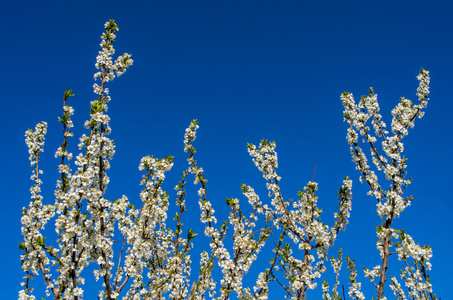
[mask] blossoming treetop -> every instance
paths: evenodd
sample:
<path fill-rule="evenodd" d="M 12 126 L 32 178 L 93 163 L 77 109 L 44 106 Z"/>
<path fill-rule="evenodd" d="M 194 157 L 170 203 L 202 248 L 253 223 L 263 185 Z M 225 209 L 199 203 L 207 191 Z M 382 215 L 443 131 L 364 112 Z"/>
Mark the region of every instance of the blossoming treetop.
<path fill-rule="evenodd" d="M 94 278 L 103 282 L 97 299 L 203 299 L 207 298 L 228 299 L 234 294 L 241 299 L 268 299 L 272 280 L 290 299 L 306 299 L 308 290 L 317 288 L 317 280 L 326 270 L 326 262 L 331 261 L 336 279 L 331 292 L 326 281 L 323 285 L 324 299 L 342 299 L 338 292 L 342 253 L 329 259 L 328 251 L 337 239 L 340 230 L 345 230 L 351 210 L 352 181 L 346 177 L 338 192 L 339 202 L 334 224 L 330 226 L 322 221 L 322 211 L 317 204 L 317 183 L 312 180 L 297 195 L 297 199 L 287 199 L 281 190 L 275 142 L 263 141 L 258 145 L 247 145 L 250 156 L 265 180 L 271 202 L 261 200 L 252 187 L 244 184 L 240 188 L 250 207 L 244 210 L 237 198 L 226 198 L 226 204 L 231 210 L 228 220 L 218 224 L 203 169 L 196 160 L 194 143 L 199 123 L 193 119 L 184 135 L 184 150 L 188 155 L 188 165 L 176 187 L 176 200 L 162 188 L 166 174 L 173 166 L 174 157 L 156 158 L 152 156 L 144 156 L 139 163 L 139 170 L 144 172 L 140 196 L 142 203 L 137 209 L 124 195 L 112 201 L 106 198 L 106 190 L 109 183 L 108 171 L 115 151 L 114 143 L 110 138 L 110 119 L 106 112 L 111 99 L 106 84 L 124 73 L 132 64 L 131 55 L 126 53 L 113 60 L 115 39 L 118 26 L 111 20 L 106 23 L 96 64 L 94 91 L 98 97 L 91 102 L 90 117 L 85 123 L 88 134 L 81 135 L 78 146 L 80 151 L 72 165 L 73 154 L 69 149 L 74 109 L 67 104 L 73 93 L 67 89 L 63 97 L 63 115 L 59 120 L 63 126 L 63 142 L 54 155 L 62 159 L 58 169 L 62 177 L 58 180 L 54 204 L 44 204 L 41 189 L 39 157 L 43 150 L 47 124 L 43 121 L 25 135 L 33 169 L 30 205 L 23 209 L 21 222 L 24 241 L 20 243 L 22 268 L 26 275 L 18 299 L 35 299 L 31 280 L 40 273 L 44 280 L 47 295 L 56 299 L 83 299 L 85 279 L 91 278 L 85 269 L 90 265 L 95 265 Z M 354 162 L 378 203 L 377 212 L 385 221 L 377 228 L 378 246 L 383 263 L 372 270 L 365 269 L 365 275 L 375 284 L 379 299 L 384 299 L 389 257 L 394 253 L 408 265 L 402 274 L 411 299 L 435 299 L 426 272 L 430 267 L 431 248 L 418 246 L 403 230 L 392 229 L 393 220 L 409 205 L 412 198 L 402 198 L 403 191 L 410 181 L 405 179 L 405 159 L 401 155 L 404 146 L 401 141 L 416 118 L 422 116 L 427 103 L 429 76 L 427 71 L 421 70 L 418 105 L 404 98 L 393 111 L 392 136 L 386 131 L 380 115 L 376 96 L 373 91 L 356 105 L 351 94 L 342 94 L 345 120 L 350 124 L 347 136 Z M 203 235 L 184 225 L 188 176 L 193 176 L 194 184 L 199 186 L 198 193 L 201 223 L 204 227 Z M 264 247 L 270 247 L 275 254 L 256 276 L 253 286 L 246 286 L 244 278 Z M 359 133 L 370 146 L 374 164 L 391 183 L 388 189 L 383 188 L 374 172 L 370 167 L 358 141 Z M 350 273 L 349 295 L 355 299 L 364 299 L 352 260 L 347 257 Z M 56 241 L 51 241 L 44 236 L 44 228 L 51 219 L 55 219 Z M 209 248 L 200 253 L 193 253 L 194 241 L 203 237 L 209 240 Z M 397 279 L 391 276 L 391 287 L 398 300 L 407 298 Z M 172 221 L 168 216 L 170 201 L 175 201 L 176 213 Z M 193 273 L 193 255 L 199 256 L 199 268 Z M 377 138 L 381 138 L 384 156 L 376 149 Z M 231 235 L 233 240 L 230 250 L 223 241 Z M 374 129 L 374 136 L 366 124 L 370 119 Z M 219 279 L 213 268 L 219 268 Z"/>

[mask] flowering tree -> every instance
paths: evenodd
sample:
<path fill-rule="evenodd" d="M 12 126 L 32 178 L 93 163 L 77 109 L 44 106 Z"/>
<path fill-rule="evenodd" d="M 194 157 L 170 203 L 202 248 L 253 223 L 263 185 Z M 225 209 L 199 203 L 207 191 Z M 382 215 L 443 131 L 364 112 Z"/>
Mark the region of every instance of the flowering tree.
<path fill-rule="evenodd" d="M 176 187 L 176 213 L 173 220 L 167 220 L 171 197 L 163 188 L 166 172 L 172 169 L 174 158 L 170 156 L 159 159 L 149 155 L 141 159 L 139 169 L 144 172 L 140 197 L 143 204 L 137 208 L 124 196 L 113 201 L 106 198 L 106 191 L 109 181 L 108 172 L 115 149 L 113 141 L 107 137 L 111 132 L 106 104 L 111 100 L 106 84 L 124 73 L 132 64 L 131 55 L 126 53 L 113 60 L 115 39 L 118 28 L 114 21 L 106 22 L 96 66 L 94 91 L 98 98 L 91 102 L 90 119 L 84 124 L 89 133 L 80 136 L 79 153 L 72 164 L 73 155 L 68 149 L 74 111 L 67 103 L 73 92 L 67 89 L 63 97 L 63 115 L 59 120 L 63 126 L 63 142 L 54 155 L 61 158 L 59 169 L 61 177 L 57 184 L 54 203 L 44 205 L 41 188 L 39 157 L 43 149 L 47 124 L 42 122 L 26 132 L 26 140 L 33 169 L 30 205 L 23 208 L 21 223 L 24 241 L 20 243 L 22 268 L 26 275 L 18 299 L 35 299 L 31 280 L 37 275 L 43 276 L 47 295 L 56 299 L 83 299 L 87 266 L 94 265 L 94 279 L 103 282 L 97 299 L 203 299 L 207 298 L 228 299 L 235 293 L 239 299 L 268 299 L 269 283 L 274 280 L 290 299 L 306 299 L 306 291 L 317 287 L 317 280 L 325 270 L 328 250 L 334 243 L 340 230 L 345 230 L 351 207 L 351 180 L 346 177 L 339 191 L 339 202 L 334 224 L 330 227 L 321 220 L 321 210 L 317 205 L 317 183 L 312 180 L 297 195 L 297 200 L 285 199 L 279 185 L 280 177 L 276 171 L 278 163 L 275 143 L 264 140 L 258 145 L 247 145 L 250 156 L 265 180 L 271 203 L 263 203 L 252 187 L 244 184 L 240 189 L 251 207 L 247 210 L 241 208 L 239 199 L 227 198 L 226 204 L 231 210 L 229 218 L 218 225 L 214 208 L 208 197 L 207 180 L 195 157 L 196 150 L 194 146 L 198 125 L 196 119 L 191 122 L 184 135 L 184 150 L 188 155 L 188 165 Z M 419 92 L 420 104 L 414 105 L 404 98 L 394 111 L 393 137 L 389 137 L 380 118 L 375 93 L 363 98 L 357 107 L 351 95 L 346 93 L 342 97 L 345 108 L 345 118 L 350 124 L 348 136 L 353 157 L 378 202 L 378 214 L 386 220 L 378 229 L 378 248 L 381 252 L 382 265 L 365 274 L 373 281 L 377 277 L 378 299 L 383 299 L 389 255 L 395 254 L 408 265 L 402 276 L 408 286 L 409 296 L 414 299 L 434 299 L 426 272 L 430 267 L 431 249 L 417 245 L 403 230 L 396 230 L 391 227 L 393 220 L 410 202 L 411 198 L 402 199 L 401 194 L 410 181 L 404 179 L 405 159 L 400 157 L 402 146 L 401 140 L 416 116 L 421 116 L 427 100 L 429 78 L 427 71 L 421 71 Z M 200 254 L 198 271 L 192 272 L 193 243 L 198 234 L 183 225 L 188 176 L 193 176 L 195 185 L 199 185 L 198 193 L 201 222 L 204 226 L 204 235 L 209 241 L 209 247 Z M 258 275 L 253 286 L 244 286 L 244 277 L 259 254 L 273 237 L 273 257 Z M 388 191 L 381 188 L 358 143 L 357 130 L 370 143 L 376 167 L 383 172 L 392 183 Z M 337 292 L 342 255 L 331 259 L 337 280 L 330 295 L 328 283 L 323 284 L 324 299 L 342 299 Z M 352 259 L 347 258 L 351 275 L 349 296 L 363 300 Z M 377 136 L 383 138 L 383 149 L 388 158 L 379 155 L 374 146 L 376 141 L 365 124 L 371 118 Z M 44 235 L 44 227 L 51 219 L 55 220 L 56 240 L 51 242 Z M 391 288 L 399 299 L 407 299 L 400 285 L 393 276 Z M 226 247 L 223 240 L 231 234 L 233 240 L 232 250 Z M 218 268 L 221 274 L 217 279 L 213 268 Z M 388 249 L 396 246 L 395 253 Z"/>

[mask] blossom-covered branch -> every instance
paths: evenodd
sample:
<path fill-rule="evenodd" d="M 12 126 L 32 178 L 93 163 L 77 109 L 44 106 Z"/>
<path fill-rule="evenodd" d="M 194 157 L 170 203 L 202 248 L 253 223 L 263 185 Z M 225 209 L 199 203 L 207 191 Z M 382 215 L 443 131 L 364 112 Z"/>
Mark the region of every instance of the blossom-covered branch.
<path fill-rule="evenodd" d="M 414 103 L 409 99 L 401 98 L 399 103 L 392 111 L 391 134 L 386 129 L 386 125 L 382 117 L 376 95 L 371 87 L 368 96 L 362 96 L 358 104 L 356 104 L 352 94 L 346 92 L 341 95 L 344 108 L 344 119 L 349 125 L 347 136 L 350 147 L 352 158 L 361 174 L 360 180 L 366 182 L 370 188 L 369 194 L 375 197 L 377 201 L 377 213 L 383 220 L 382 224 L 377 226 L 378 248 L 382 262 L 371 270 L 365 268 L 365 276 L 371 280 L 376 287 L 378 300 L 385 299 L 384 290 L 387 280 L 387 270 L 389 266 L 389 259 L 392 254 L 398 254 L 398 259 L 404 261 L 407 266 L 400 277 L 405 281 L 410 297 L 417 299 L 436 299 L 426 272 L 431 267 L 429 260 L 432 255 L 430 248 L 426 246 L 422 247 L 415 244 L 410 236 L 402 230 L 397 230 L 392 227 L 394 221 L 411 203 L 413 196 L 403 197 L 404 190 L 411 183 L 411 179 L 406 179 L 406 164 L 407 160 L 402 154 L 404 147 L 402 140 L 408 133 L 408 129 L 414 127 L 414 119 L 423 117 L 428 101 L 430 76 L 428 71 L 422 69 L 417 77 L 420 83 L 417 91 L 418 103 Z M 369 147 L 372 161 L 377 171 L 382 172 L 386 180 L 391 181 L 388 189 L 383 188 L 375 171 L 371 169 L 366 155 L 359 144 L 359 135 L 363 137 L 363 143 Z M 391 288 L 398 299 L 406 299 L 405 293 L 395 277 L 391 277 Z M 406 261 L 410 258 L 414 260 L 414 267 L 410 266 Z M 368 122 L 372 124 L 373 130 L 368 126 Z M 377 146 L 380 139 L 381 149 Z"/>
<path fill-rule="evenodd" d="M 31 274 L 37 274 L 37 269 L 41 270 L 46 283 L 48 297 L 51 293 L 55 299 L 82 299 L 83 293 L 81 286 L 85 280 L 80 274 L 93 261 L 97 262 L 99 269 L 95 271 L 95 278 L 103 278 L 105 289 L 98 298 L 115 299 L 119 291 L 113 289 L 111 283 L 113 232 L 119 206 L 104 198 L 105 190 L 109 181 L 106 171 L 110 168 L 110 161 L 114 153 L 114 144 L 108 137 L 111 130 L 109 124 L 110 119 L 105 113 L 110 98 L 105 83 L 124 73 L 132 63 L 131 55 L 125 53 L 113 63 L 112 57 L 115 51 L 113 46 L 118 28 L 114 21 L 111 20 L 104 25 L 106 30 L 101 39 L 102 50 L 97 57 L 95 66 L 99 71 L 94 76 L 95 80 L 100 78 L 101 84 L 93 84 L 94 91 L 99 97 L 91 102 L 90 119 L 84 123 L 90 133 L 80 138 L 79 148 L 86 151 L 77 155 L 75 163 L 77 170 L 72 171 L 68 162 L 74 157 L 68 150 L 68 138 L 73 135 L 70 129 L 73 125 L 71 118 L 74 112 L 73 108 L 67 104 L 67 100 L 73 95 L 71 90 L 66 89 L 63 99 L 63 117 L 58 119 L 63 125 L 63 142 L 54 155 L 61 158 L 60 166 L 61 180 L 57 182 L 56 199 L 55 204 L 42 206 L 42 198 L 39 194 L 40 180 L 37 175 L 42 172 L 37 167 L 39 153 L 42 149 L 46 127 L 46 123 L 42 122 L 34 131 L 27 131 L 27 144 L 29 148 L 32 165 L 36 165 L 33 178 L 36 182 L 32 192 L 32 205 L 34 209 L 31 218 L 23 217 L 22 222 L 24 241 L 20 246 L 25 252 L 23 259 L 23 269 L 28 274 L 25 283 L 26 289 L 20 292 L 20 299 L 33 299 L 32 290 L 28 285 Z M 58 235 L 57 246 L 53 247 L 46 244 L 41 232 L 49 219 L 56 215 L 56 229 Z M 24 214 L 28 215 L 31 211 L 25 209 Z M 32 229 L 34 234 L 28 236 Z M 51 268 L 57 264 L 59 268 Z M 56 273 L 57 277 L 51 277 Z"/>

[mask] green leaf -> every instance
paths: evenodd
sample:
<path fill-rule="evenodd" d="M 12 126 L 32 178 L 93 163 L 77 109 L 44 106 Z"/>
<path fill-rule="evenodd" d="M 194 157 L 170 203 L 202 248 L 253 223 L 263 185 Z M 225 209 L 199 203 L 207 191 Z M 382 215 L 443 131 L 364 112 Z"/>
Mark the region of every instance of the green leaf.
<path fill-rule="evenodd" d="M 104 107 L 104 104 L 100 101 L 99 100 L 94 102 L 93 103 L 91 106 L 90 110 L 90 114 L 98 113 L 103 111 Z"/>
<path fill-rule="evenodd" d="M 234 204 L 233 198 L 226 198 L 226 204 L 229 206 L 233 206 Z"/>
<path fill-rule="evenodd" d="M 42 239 L 41 235 L 40 237 L 39 235 L 34 242 L 37 245 L 41 247 L 45 247 L 45 243 L 44 243 L 46 238 Z"/>
<path fill-rule="evenodd" d="M 70 89 L 66 88 L 66 90 L 64 94 L 65 101 L 66 100 L 70 97 L 75 95 L 72 93 L 72 89 Z"/>
<path fill-rule="evenodd" d="M 187 238 L 189 241 L 198 235 L 198 234 L 193 232 L 193 229 L 189 229 L 188 233 Z"/>

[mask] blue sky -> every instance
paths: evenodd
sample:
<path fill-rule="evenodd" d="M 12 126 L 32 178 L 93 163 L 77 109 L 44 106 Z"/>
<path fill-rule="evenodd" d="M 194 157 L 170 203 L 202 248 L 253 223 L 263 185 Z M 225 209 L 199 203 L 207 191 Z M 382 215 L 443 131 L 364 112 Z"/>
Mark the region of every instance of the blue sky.
<path fill-rule="evenodd" d="M 266 199 L 265 182 L 247 154 L 246 143 L 258 143 L 263 138 L 276 141 L 282 190 L 287 199 L 297 197 L 296 193 L 310 180 L 316 165 L 315 181 L 319 183 L 319 204 L 325 213 L 326 222 L 333 224 L 332 216 L 337 204 L 336 191 L 347 174 L 354 180 L 352 214 L 347 231 L 342 232 L 332 254 L 340 247 L 356 260 L 360 275 L 362 266 L 372 267 L 378 263 L 378 252 L 375 248 L 375 226 L 381 223 L 375 212 L 375 199 L 366 196 L 366 186 L 360 185 L 345 137 L 347 126 L 343 121 L 340 93 L 350 91 L 357 99 L 372 86 L 377 94 L 384 120 L 390 125 L 390 111 L 402 96 L 415 100 L 418 83 L 416 77 L 421 67 L 431 71 L 431 95 L 425 117 L 417 122 L 404 142 L 408 161 L 408 175 L 415 180 L 406 193 L 414 195 L 414 202 L 395 223 L 395 228 L 404 228 L 418 243 L 431 245 L 434 253 L 431 277 L 437 295 L 447 300 L 453 262 L 451 216 L 453 212 L 452 187 L 451 90 L 453 63 L 452 57 L 453 5 L 448 1 L 233 1 L 6 1 L 0 4 L 1 63 L 0 80 L 0 127 L 3 135 L 1 183 L 4 215 L 0 220 L 3 242 L 1 253 L 4 270 L 0 276 L 4 299 L 15 299 L 23 273 L 19 265 L 20 219 L 21 208 L 29 203 L 30 170 L 23 132 L 43 120 L 48 122 L 49 128 L 43 159 L 45 202 L 52 203 L 58 162 L 53 155 L 61 141 L 61 124 L 56 121 L 61 114 L 62 95 L 67 86 L 76 94 L 70 103 L 75 109 L 75 137 L 84 133 L 83 122 L 88 118 L 89 102 L 96 97 L 92 91 L 95 58 L 98 52 L 103 23 L 114 18 L 120 28 L 115 46 L 118 54 L 133 53 L 134 66 L 109 86 L 112 98 L 109 109 L 116 150 L 110 173 L 111 181 L 107 195 L 112 199 L 125 194 L 135 203 L 139 203 L 139 159 L 149 153 L 161 158 L 172 153 L 176 161 L 165 188 L 171 193 L 186 166 L 186 157 L 183 151 L 183 134 L 191 119 L 198 119 L 200 127 L 196 144 L 199 164 L 205 169 L 211 201 L 217 210 L 219 219 L 226 219 L 229 213 L 224 207 L 225 197 L 241 197 L 240 184 L 251 184 Z M 185 224 L 197 224 L 197 195 L 192 193 L 193 214 Z M 368 299 L 374 294 L 372 285 L 361 277 Z"/>

